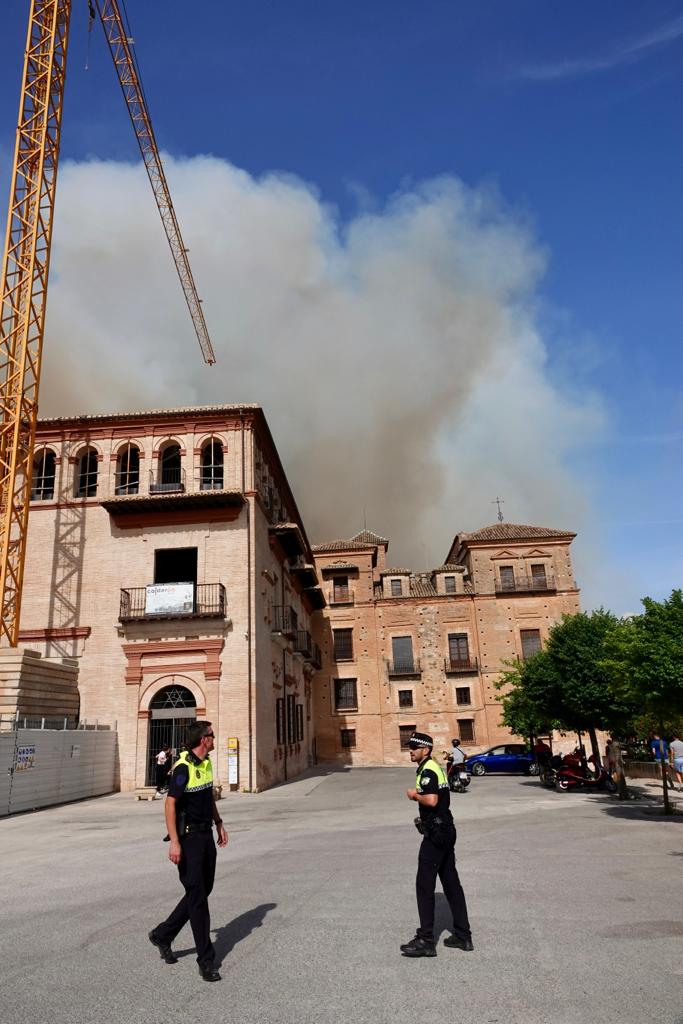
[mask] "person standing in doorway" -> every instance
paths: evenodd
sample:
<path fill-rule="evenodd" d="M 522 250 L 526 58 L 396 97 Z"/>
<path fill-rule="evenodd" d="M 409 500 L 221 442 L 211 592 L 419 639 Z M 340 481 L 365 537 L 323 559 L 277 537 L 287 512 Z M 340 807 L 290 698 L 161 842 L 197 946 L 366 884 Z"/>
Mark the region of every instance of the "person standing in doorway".
<path fill-rule="evenodd" d="M 195 722 L 187 728 L 186 747 L 173 766 L 165 806 L 165 819 L 170 840 L 169 859 L 177 866 L 185 894 L 167 919 L 155 927 L 149 934 L 149 939 L 160 951 L 161 957 L 169 964 L 178 963 L 171 947 L 176 936 L 189 920 L 195 942 L 199 972 L 204 981 L 218 982 L 221 976 L 215 966 L 215 951 L 211 941 L 208 899 L 213 887 L 216 862 L 216 850 L 212 833 L 212 823 L 216 826 L 219 848 L 228 844 L 228 836 L 218 812 L 214 798 L 212 765 L 209 756 L 214 747 L 214 734 L 210 722 Z"/>
<path fill-rule="evenodd" d="M 164 790 L 167 786 L 167 777 L 171 766 L 170 762 L 171 748 L 167 746 L 160 750 L 156 757 L 156 791 L 155 798 L 160 798 Z"/>
<path fill-rule="evenodd" d="M 401 953 L 408 957 L 432 957 L 437 955 L 434 937 L 435 893 L 436 877 L 440 878 L 453 918 L 453 935 L 444 939 L 444 945 L 467 951 L 473 950 L 473 946 L 465 898 L 456 868 L 454 851 L 456 839 L 456 831 L 450 808 L 450 794 L 444 770 L 431 756 L 433 747 L 432 737 L 424 733 L 414 732 L 409 741 L 411 762 L 417 764 L 416 788 L 407 791 L 408 798 L 418 803 L 420 815 L 415 824 L 423 837 L 419 852 L 416 891 L 420 924 L 414 939 L 400 947 Z"/>

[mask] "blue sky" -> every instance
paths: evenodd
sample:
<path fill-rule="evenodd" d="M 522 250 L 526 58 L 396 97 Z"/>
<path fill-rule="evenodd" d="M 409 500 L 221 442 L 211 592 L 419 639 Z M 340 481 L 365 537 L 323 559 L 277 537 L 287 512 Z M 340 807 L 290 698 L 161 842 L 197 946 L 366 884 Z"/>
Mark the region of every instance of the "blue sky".
<path fill-rule="evenodd" d="M 683 207 L 681 203 L 683 4 L 656 0 L 549 3 L 539 0 L 345 2 L 237 3 L 209 0 L 192 8 L 179 0 L 126 0 L 159 144 L 175 158 L 210 154 L 230 162 L 257 179 L 273 170 L 303 180 L 330 209 L 339 233 L 361 213 L 381 212 L 392 195 L 442 175 L 453 175 L 472 188 L 495 187 L 517 222 L 527 225 L 547 263 L 532 298 L 546 347 L 545 372 L 561 393 L 597 395 L 604 413 L 603 427 L 563 455 L 567 468 L 584 487 L 590 509 L 590 573 L 587 604 L 606 603 L 621 612 L 636 610 L 638 595 L 662 596 L 681 583 L 683 519 L 683 360 L 681 349 Z M 75 3 L 62 151 L 72 161 L 136 159 L 135 144 L 99 26 L 94 27 L 88 73 L 84 69 L 87 39 L 85 3 Z M 6 192 L 7 158 L 12 145 L 28 0 L 15 0 L 4 13 L 0 57 L 0 167 Z M 520 521 L 513 496 L 503 493 L 505 518 Z M 483 507 L 474 527 L 492 520 L 494 509 Z"/>

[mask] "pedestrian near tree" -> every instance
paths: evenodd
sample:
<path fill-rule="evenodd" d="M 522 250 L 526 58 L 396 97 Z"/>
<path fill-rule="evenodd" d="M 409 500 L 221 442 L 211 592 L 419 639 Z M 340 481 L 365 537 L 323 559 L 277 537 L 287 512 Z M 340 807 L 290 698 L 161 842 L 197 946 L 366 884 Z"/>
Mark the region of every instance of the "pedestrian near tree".
<path fill-rule="evenodd" d="M 669 745 L 669 751 L 672 764 L 680 790 L 683 791 L 683 743 L 678 733 L 675 733 Z"/>

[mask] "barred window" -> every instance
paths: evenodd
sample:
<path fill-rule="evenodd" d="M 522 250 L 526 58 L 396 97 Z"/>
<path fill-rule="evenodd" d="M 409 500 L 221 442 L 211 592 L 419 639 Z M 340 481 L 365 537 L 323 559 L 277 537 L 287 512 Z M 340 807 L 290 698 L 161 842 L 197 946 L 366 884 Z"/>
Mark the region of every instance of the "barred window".
<path fill-rule="evenodd" d="M 127 445 L 119 454 L 117 460 L 115 490 L 116 495 L 137 494 L 139 490 L 139 478 L 140 456 L 139 449 L 134 445 Z"/>
<path fill-rule="evenodd" d="M 54 496 L 55 487 L 56 465 L 55 453 L 46 448 L 35 457 L 33 467 L 33 474 L 31 494 L 31 500 L 51 500 Z"/>
<path fill-rule="evenodd" d="M 82 453 L 78 461 L 75 494 L 76 497 L 84 498 L 96 496 L 97 492 L 98 464 L 98 456 L 94 449 L 89 448 Z"/>
<path fill-rule="evenodd" d="M 459 719 L 458 724 L 459 736 L 462 743 L 476 743 L 475 738 L 474 719 Z"/>
<path fill-rule="evenodd" d="M 214 439 L 204 445 L 201 455 L 201 471 L 200 490 L 219 490 L 223 488 L 224 480 L 224 457 L 221 443 Z"/>
<path fill-rule="evenodd" d="M 394 667 L 399 670 L 412 670 L 414 663 L 412 641 L 412 636 L 396 636 L 392 638 L 392 654 Z"/>
<path fill-rule="evenodd" d="M 353 628 L 333 629 L 333 645 L 334 649 L 333 656 L 335 661 L 349 661 L 353 660 Z"/>
<path fill-rule="evenodd" d="M 285 703 L 284 698 L 276 698 L 276 739 L 277 745 L 284 745 L 286 732 L 285 727 Z"/>
<path fill-rule="evenodd" d="M 526 660 L 541 650 L 541 645 L 540 630 L 536 629 L 524 629 L 520 631 L 522 647 L 522 654 L 523 660 Z"/>
<path fill-rule="evenodd" d="M 342 729 L 340 732 L 341 744 L 342 748 L 351 749 L 356 748 L 356 729 Z"/>
<path fill-rule="evenodd" d="M 358 705 L 357 700 L 357 680 L 354 678 L 340 678 L 334 680 L 334 694 L 335 710 L 340 711 L 345 710 L 356 709 Z"/>
<path fill-rule="evenodd" d="M 470 687 L 456 687 L 456 703 L 459 705 L 471 705 L 471 698 Z"/>
<path fill-rule="evenodd" d="M 410 750 L 409 741 L 412 734 L 416 729 L 416 725 L 400 725 L 399 730 L 400 750 Z"/>
<path fill-rule="evenodd" d="M 290 744 L 296 742 L 296 702 L 294 694 L 288 694 L 286 700 L 287 734 L 287 743 Z"/>
<path fill-rule="evenodd" d="M 413 707 L 414 702 L 413 699 L 413 690 L 398 690 L 398 699 L 399 707 L 404 708 L 408 708 Z"/>
<path fill-rule="evenodd" d="M 296 734 L 297 742 L 303 741 L 304 737 L 304 708 L 302 703 L 296 704 Z"/>

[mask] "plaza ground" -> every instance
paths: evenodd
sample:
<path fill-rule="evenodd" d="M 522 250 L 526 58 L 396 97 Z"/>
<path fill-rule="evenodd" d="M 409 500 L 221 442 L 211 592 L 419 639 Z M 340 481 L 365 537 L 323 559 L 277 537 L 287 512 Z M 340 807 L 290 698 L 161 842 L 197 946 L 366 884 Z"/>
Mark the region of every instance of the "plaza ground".
<path fill-rule="evenodd" d="M 136 802 L 126 793 L 0 820 L 4 870 L 0 884 L 1 1024 L 44 1022 L 52 1024 L 178 1024 L 195 1019 L 203 1024 L 343 1024 L 428 1020 L 440 1024 L 586 1024 L 593 1022 L 683 1024 L 683 920 L 681 894 L 683 815 L 668 819 L 647 812 L 656 799 L 656 787 L 641 785 L 642 798 L 627 805 L 601 794 L 566 794 L 543 790 L 536 780 L 513 777 L 474 779 L 469 793 L 451 798 L 458 826 L 458 866 L 469 904 L 475 947 L 473 954 L 439 946 L 437 959 L 407 960 L 397 948 L 413 934 L 416 923 L 414 883 L 418 836 L 411 822 L 417 807 L 404 797 L 415 775 L 409 767 L 317 772 L 261 795 L 238 794 L 219 804 L 230 835 L 229 848 L 219 852 L 216 885 L 211 898 L 212 926 L 224 980 L 209 986 L 198 977 L 189 927 L 177 939 L 178 965 L 165 965 L 147 939 L 148 930 L 167 914 L 181 893 L 176 871 L 166 859 L 162 802 Z M 446 900 L 437 894 L 437 931 L 446 935 L 449 923 Z"/>

